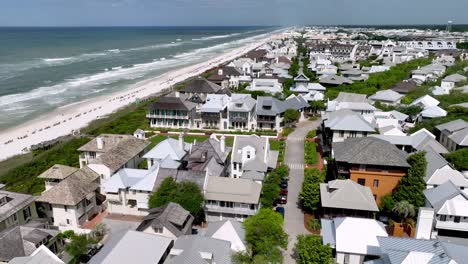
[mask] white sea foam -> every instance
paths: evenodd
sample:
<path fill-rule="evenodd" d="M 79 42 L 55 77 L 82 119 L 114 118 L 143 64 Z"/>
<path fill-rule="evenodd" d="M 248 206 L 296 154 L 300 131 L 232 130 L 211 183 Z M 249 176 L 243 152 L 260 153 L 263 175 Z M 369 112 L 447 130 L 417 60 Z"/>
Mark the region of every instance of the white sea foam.
<path fill-rule="evenodd" d="M 242 34 L 243 33 L 231 33 L 233 34 L 219 35 L 211 36 L 207 37 L 197 38 L 191 39 L 194 41 L 201 41 L 208 40 L 219 39 L 226 38 Z"/>

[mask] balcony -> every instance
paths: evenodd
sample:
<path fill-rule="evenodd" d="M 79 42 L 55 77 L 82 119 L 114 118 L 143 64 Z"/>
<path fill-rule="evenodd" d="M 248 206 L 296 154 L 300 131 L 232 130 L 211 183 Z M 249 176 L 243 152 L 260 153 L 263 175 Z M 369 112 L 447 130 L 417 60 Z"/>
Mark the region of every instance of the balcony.
<path fill-rule="evenodd" d="M 145 116 L 148 118 L 152 118 L 167 119 L 178 119 L 187 120 L 191 118 L 187 115 L 169 115 L 153 114 L 149 113 Z"/>
<path fill-rule="evenodd" d="M 451 230 L 458 231 L 462 231 L 467 232 L 468 230 L 468 222 L 464 222 L 464 220 L 462 220 L 458 223 L 455 222 L 451 220 L 443 221 L 437 220 L 436 223 L 436 228 L 438 229 Z"/>
<path fill-rule="evenodd" d="M 237 214 L 248 215 L 252 215 L 256 214 L 258 210 L 256 209 L 253 210 L 249 208 L 233 207 L 223 207 L 216 205 L 212 205 L 206 204 L 205 207 L 206 210 L 210 212 L 224 213 Z"/>

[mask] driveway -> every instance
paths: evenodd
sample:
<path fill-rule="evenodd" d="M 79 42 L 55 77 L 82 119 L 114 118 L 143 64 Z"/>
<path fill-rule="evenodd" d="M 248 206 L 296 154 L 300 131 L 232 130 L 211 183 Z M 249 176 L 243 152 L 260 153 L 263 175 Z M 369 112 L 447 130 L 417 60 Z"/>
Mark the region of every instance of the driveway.
<path fill-rule="evenodd" d="M 297 124 L 297 128 L 287 138 L 285 156 L 285 162 L 290 170 L 290 179 L 288 185 L 288 203 L 284 206 L 285 210 L 284 230 L 288 235 L 288 249 L 284 254 L 284 263 L 295 263 L 292 254 L 297 235 L 302 234 L 309 234 L 304 225 L 304 216 L 302 211 L 299 206 L 299 194 L 301 190 L 304 177 L 304 139 L 309 131 L 317 128 L 322 121 L 319 120 L 315 121 L 304 121 Z"/>

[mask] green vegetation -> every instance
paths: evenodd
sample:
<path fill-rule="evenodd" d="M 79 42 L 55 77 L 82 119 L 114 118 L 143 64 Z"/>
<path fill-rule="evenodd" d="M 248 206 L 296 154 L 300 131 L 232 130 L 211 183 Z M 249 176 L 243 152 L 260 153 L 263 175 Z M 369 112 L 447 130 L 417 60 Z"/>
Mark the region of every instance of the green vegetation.
<path fill-rule="evenodd" d="M 292 125 L 292 124 L 297 122 L 300 116 L 300 114 L 297 110 L 293 109 L 288 109 L 284 112 L 283 116 L 283 120 L 286 126 L 288 126 Z"/>
<path fill-rule="evenodd" d="M 468 148 L 463 148 L 456 151 L 446 154 L 445 157 L 450 163 L 452 163 L 457 170 L 468 170 Z"/>
<path fill-rule="evenodd" d="M 300 197 L 302 201 L 302 206 L 305 211 L 312 213 L 317 210 L 320 203 L 320 183 L 323 183 L 325 181 L 326 173 L 321 172 L 317 169 L 313 168 L 314 169 L 304 169 L 304 181 L 302 186 L 302 190 L 300 194 Z"/>
<path fill-rule="evenodd" d="M 358 61 L 359 65 L 362 67 L 370 67 L 374 65 L 382 65 L 383 61 L 383 59 L 381 59 L 377 60 L 378 56 L 376 55 L 372 55 L 367 58 L 368 59 Z"/>
<path fill-rule="evenodd" d="M 400 181 L 393 194 L 393 198 L 397 203 L 402 201 L 406 201 L 413 205 L 413 206 L 417 208 L 425 206 L 425 197 L 422 191 L 427 187 L 423 178 L 424 178 L 426 171 L 426 167 L 427 163 L 425 157 L 425 152 L 419 152 L 409 156 L 407 161 L 411 167 L 409 169 L 407 175 L 403 177 Z"/>
<path fill-rule="evenodd" d="M 148 202 L 149 208 L 155 208 L 163 206 L 170 202 L 174 202 L 177 203 L 192 214 L 196 219 L 201 219 L 203 215 L 203 211 L 202 206 L 204 199 L 203 195 L 200 189 L 196 183 L 189 181 L 185 181 L 178 183 L 174 181 L 172 177 L 167 177 L 169 178 L 164 179 L 157 191 L 151 194 Z"/>
<path fill-rule="evenodd" d="M 462 43 L 457 43 L 456 45 L 457 49 L 461 49 L 468 50 L 468 42 L 460 42 Z"/>
<path fill-rule="evenodd" d="M 410 133 L 412 133 L 421 129 L 424 128 L 431 132 L 431 133 L 435 133 L 436 129 L 435 127 L 438 125 L 451 121 L 458 119 L 462 119 L 466 121 L 468 121 L 468 109 L 463 107 L 451 107 L 446 109 L 447 113 L 446 117 L 435 118 L 428 120 L 423 120 L 425 121 L 419 123 L 414 127 L 410 129 Z"/>
<path fill-rule="evenodd" d="M 310 131 L 309 131 L 306 137 L 306 138 L 310 138 L 311 139 L 316 137 L 316 130 L 315 129 Z"/>
<path fill-rule="evenodd" d="M 284 128 L 283 128 L 282 132 L 282 136 L 285 137 L 286 137 L 294 131 L 294 128 L 290 127 L 286 127 Z"/>
<path fill-rule="evenodd" d="M 281 215 L 269 208 L 262 208 L 257 214 L 247 218 L 243 223 L 246 233 L 245 237 L 248 249 L 248 253 L 239 253 L 234 255 L 233 259 L 235 263 L 282 263 L 283 258 L 281 249 L 285 250 L 287 248 L 288 240 L 288 236 L 283 229 L 283 219 Z"/>
<path fill-rule="evenodd" d="M 296 262 L 299 264 L 322 263 L 334 263 L 332 249 L 329 245 L 323 245 L 321 236 L 311 235 L 300 235 L 297 237 L 297 241 L 295 245 L 295 250 L 297 254 Z"/>
<path fill-rule="evenodd" d="M 325 102 L 323 101 L 313 101 L 309 103 L 311 110 L 314 114 L 317 114 L 319 111 L 324 110 L 326 109 Z"/>
<path fill-rule="evenodd" d="M 321 224 L 320 220 L 315 218 L 311 218 L 308 223 L 309 227 L 314 230 L 319 231 L 321 230 Z"/>
<path fill-rule="evenodd" d="M 285 142 L 282 140 L 270 140 L 270 149 L 272 150 L 279 151 L 278 160 L 279 163 L 281 163 L 284 161 L 285 149 Z"/>
<path fill-rule="evenodd" d="M 310 71 L 308 67 L 308 66 L 310 63 L 310 61 L 308 57 L 304 57 L 302 60 L 303 64 L 303 71 L 304 75 L 305 75 L 309 78 L 310 82 L 313 82 L 317 80 L 315 72 Z"/>
<path fill-rule="evenodd" d="M 36 177 L 55 164 L 59 164 L 76 167 L 79 167 L 79 152 L 76 150 L 90 140 L 87 138 L 74 138 L 64 143 L 59 144 L 48 150 L 37 152 L 35 156 L 29 161 L 11 169 L 1 176 L 0 182 L 6 184 L 7 190 L 18 192 L 34 194 L 40 194 L 45 188 L 43 180 Z"/>
<path fill-rule="evenodd" d="M 317 147 L 316 143 L 312 141 L 306 141 L 305 144 L 305 150 L 304 148 L 305 154 L 305 160 L 306 164 L 316 164 L 318 160 Z"/>
<path fill-rule="evenodd" d="M 395 85 L 399 82 L 410 77 L 411 71 L 416 69 L 420 66 L 424 66 L 431 63 L 432 58 L 420 58 L 405 63 L 399 64 L 390 68 L 390 69 L 384 72 L 370 74 L 369 79 L 363 82 L 354 82 L 353 84 L 345 85 L 340 85 L 336 87 L 330 87 L 327 89 L 326 96 L 331 99 L 335 99 L 340 91 L 364 94 L 369 95 L 374 94 L 376 91 L 381 90 L 388 89 Z"/>
<path fill-rule="evenodd" d="M 299 60 L 295 57 L 292 59 L 292 63 L 289 69 L 289 72 L 288 72 L 290 76 L 295 77 L 298 75 L 300 68 L 299 64 Z"/>
<path fill-rule="evenodd" d="M 289 170 L 287 166 L 283 165 L 272 171 L 265 177 L 262 188 L 261 205 L 265 208 L 271 208 L 278 197 L 280 193 L 280 186 L 281 180 L 288 176 Z"/>
<path fill-rule="evenodd" d="M 400 219 L 400 222 L 406 222 L 408 218 L 412 218 L 416 216 L 415 206 L 413 205 L 407 201 L 399 201 L 401 202 L 397 202 L 392 209 L 392 212 L 398 215 Z"/>

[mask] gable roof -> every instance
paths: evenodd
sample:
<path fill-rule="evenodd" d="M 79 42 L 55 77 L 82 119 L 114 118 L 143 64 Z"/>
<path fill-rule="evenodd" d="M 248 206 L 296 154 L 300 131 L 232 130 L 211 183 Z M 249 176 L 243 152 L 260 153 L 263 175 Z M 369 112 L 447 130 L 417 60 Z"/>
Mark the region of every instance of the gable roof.
<path fill-rule="evenodd" d="M 324 75 L 319 78 L 319 82 L 325 84 L 337 85 L 344 84 L 352 84 L 353 82 L 353 81 L 347 78 L 341 76 L 335 75 Z"/>
<path fill-rule="evenodd" d="M 348 217 L 338 217 L 331 220 L 321 218 L 322 226 L 327 226 L 327 232 L 324 232 L 323 237 L 323 244 L 329 244 L 335 248 L 337 252 L 351 253 L 365 255 L 371 255 L 378 256 L 380 252 L 377 237 L 384 237 L 388 236 L 384 226 L 381 222 L 371 219 Z"/>
<path fill-rule="evenodd" d="M 99 175 L 88 167 L 87 166 L 80 169 L 47 191 L 43 192 L 37 200 L 41 202 L 47 202 L 45 203 L 73 206 L 77 205 L 80 202 L 89 194 L 93 192 L 99 188 L 99 184 L 95 182 L 99 177 Z"/>
<path fill-rule="evenodd" d="M 231 97 L 231 101 L 228 105 L 228 109 L 229 111 L 240 112 L 248 112 L 252 110 L 256 103 L 256 100 L 252 98 L 250 94 L 232 94 Z"/>
<path fill-rule="evenodd" d="M 410 238 L 388 237 L 377 237 L 380 247 L 381 255 L 386 261 L 383 263 L 388 264 L 413 263 L 438 264 L 448 264 L 463 263 L 468 257 L 468 248 L 464 246 L 436 240 L 414 239 Z"/>
<path fill-rule="evenodd" d="M 460 190 L 454 183 L 450 181 L 446 181 L 446 182 L 434 188 L 427 189 L 423 191 L 424 195 L 425 195 L 426 199 L 434 209 L 437 213 L 447 201 L 459 195 L 463 195 L 463 194 Z"/>
<path fill-rule="evenodd" d="M 416 105 L 420 105 L 424 108 L 435 106 L 437 106 L 440 102 L 436 99 L 429 95 L 425 95 L 423 96 L 418 98 L 413 101 L 410 105 L 412 106 Z"/>
<path fill-rule="evenodd" d="M 190 213 L 177 203 L 169 202 L 169 203 L 161 207 L 149 209 L 148 212 L 149 213 L 143 220 L 141 224 L 137 227 L 136 231 L 142 231 L 146 230 L 150 226 L 154 229 L 165 227 L 174 235 L 177 237 L 184 235 L 191 234 L 192 230 L 191 230 L 194 217 Z"/>
<path fill-rule="evenodd" d="M 311 80 L 302 72 L 300 72 L 294 79 L 295 82 L 299 81 L 304 82 L 308 82 Z"/>
<path fill-rule="evenodd" d="M 205 236 L 191 235 L 186 235 L 178 238 L 175 242 L 170 254 L 165 263 L 168 264 L 208 264 L 212 262 L 203 259 L 201 253 L 209 253 L 214 260 L 213 263 L 219 263 L 228 264 L 232 263 L 231 258 L 230 242 Z M 172 253 L 178 253 L 176 255 Z"/>
<path fill-rule="evenodd" d="M 207 182 L 204 195 L 206 200 L 227 201 L 241 203 L 258 204 L 260 196 L 261 190 L 262 185 L 254 181 L 248 179 L 236 178 L 223 177 L 209 176 Z"/>
<path fill-rule="evenodd" d="M 416 81 L 415 81 L 411 79 L 409 80 L 404 80 L 398 83 L 394 86 L 390 88 L 392 90 L 399 93 L 405 94 L 410 92 L 414 90 L 418 87 Z"/>
<path fill-rule="evenodd" d="M 369 187 L 363 186 L 353 181 L 348 179 L 349 180 L 334 180 L 327 183 L 320 183 L 320 194 L 322 207 L 333 208 L 338 208 L 358 210 L 378 212 L 379 210 L 376 203 L 372 193 Z"/>
<path fill-rule="evenodd" d="M 329 128 L 332 130 L 355 131 L 371 132 L 375 132 L 375 128 L 359 114 L 348 109 L 341 109 L 336 111 L 327 113 L 324 119 L 324 123 L 325 127 Z"/>
<path fill-rule="evenodd" d="M 214 138 L 210 138 L 202 142 L 197 142 L 194 144 L 192 144 L 192 148 L 191 152 L 182 159 L 187 162 L 187 168 L 194 170 L 204 170 L 213 158 L 218 164 L 224 164 L 227 159 L 229 154 L 231 150 L 231 147 L 225 147 L 225 151 L 223 153 L 221 150 L 220 140 Z"/>
<path fill-rule="evenodd" d="M 180 91 L 180 92 L 185 93 L 207 93 L 205 94 L 212 93 L 216 93 L 220 90 L 222 90 L 222 87 L 216 84 L 211 82 L 206 79 L 201 77 L 198 77 L 188 82 Z"/>
<path fill-rule="evenodd" d="M 174 160 L 181 160 L 186 154 L 188 150 L 190 144 L 183 142 L 183 146 L 182 149 L 180 145 L 178 139 L 168 137 L 168 138 L 160 142 L 143 156 L 144 159 L 155 159 L 162 160 L 168 157 Z"/>
<path fill-rule="evenodd" d="M 205 234 L 205 236 L 211 237 L 217 239 L 228 241 L 231 243 L 231 249 L 237 252 L 246 250 L 245 231 L 244 227 L 243 227 L 242 223 L 234 220 L 229 219 L 227 220 L 212 222 L 208 225 L 208 228 Z"/>
<path fill-rule="evenodd" d="M 112 236 L 104 246 L 88 263 L 93 264 L 123 264 L 136 262 L 143 264 L 150 264 L 159 263 L 164 259 L 166 252 L 172 245 L 172 239 L 162 236 L 129 230 L 125 230 Z"/>
<path fill-rule="evenodd" d="M 462 119 L 457 119 L 435 126 L 439 131 L 441 131 L 446 130 L 451 133 L 465 128 L 468 127 L 468 122 Z"/>
<path fill-rule="evenodd" d="M 151 104 L 147 107 L 149 110 L 157 110 L 155 109 L 164 110 L 179 110 L 190 111 L 196 107 L 196 103 L 187 100 L 186 101 L 184 97 L 166 96 L 162 96 L 164 97 L 161 97 L 155 102 Z"/>
<path fill-rule="evenodd" d="M 442 81 L 449 82 L 461 82 L 467 80 L 467 77 L 464 76 L 460 74 L 456 73 L 454 74 L 452 74 L 447 76 L 443 79 L 442 80 Z"/>
<path fill-rule="evenodd" d="M 127 189 L 145 191 L 152 191 L 156 185 L 156 181 L 159 169 L 158 165 L 155 165 L 148 170 L 144 169 L 135 169 L 125 168 L 121 169 L 110 178 L 106 182 L 102 183 L 102 190 L 107 193 L 117 193 L 121 189 Z"/>
<path fill-rule="evenodd" d="M 383 166 L 410 167 L 406 160 L 408 155 L 405 151 L 400 150 L 390 143 L 380 139 L 372 137 L 363 137 L 361 138 L 350 138 L 346 139 L 342 142 L 337 142 L 333 144 L 333 150 L 336 161 L 354 164 L 378 165 Z"/>
<path fill-rule="evenodd" d="M 47 170 L 38 176 L 38 178 L 51 179 L 57 179 L 62 180 L 78 170 L 78 168 L 63 165 L 57 164 L 56 164 L 52 166 Z"/>
<path fill-rule="evenodd" d="M 5 198 L 7 199 L 7 203 L 3 204 L 0 208 L 0 222 L 2 222 L 17 212 L 21 210 L 25 207 L 28 206 L 35 201 L 38 197 L 32 195 L 13 192 L 6 191 L 4 190 L 0 190 L 0 198 Z"/>
<path fill-rule="evenodd" d="M 374 94 L 369 97 L 369 99 L 377 101 L 391 102 L 395 102 L 399 100 L 404 96 L 392 90 L 388 89 L 389 90 L 384 90 L 378 91 Z"/>
<path fill-rule="evenodd" d="M 64 262 L 60 259 L 44 245 L 42 245 L 36 249 L 30 256 L 21 257 L 17 257 L 8 262 L 10 264 L 63 264 Z"/>

